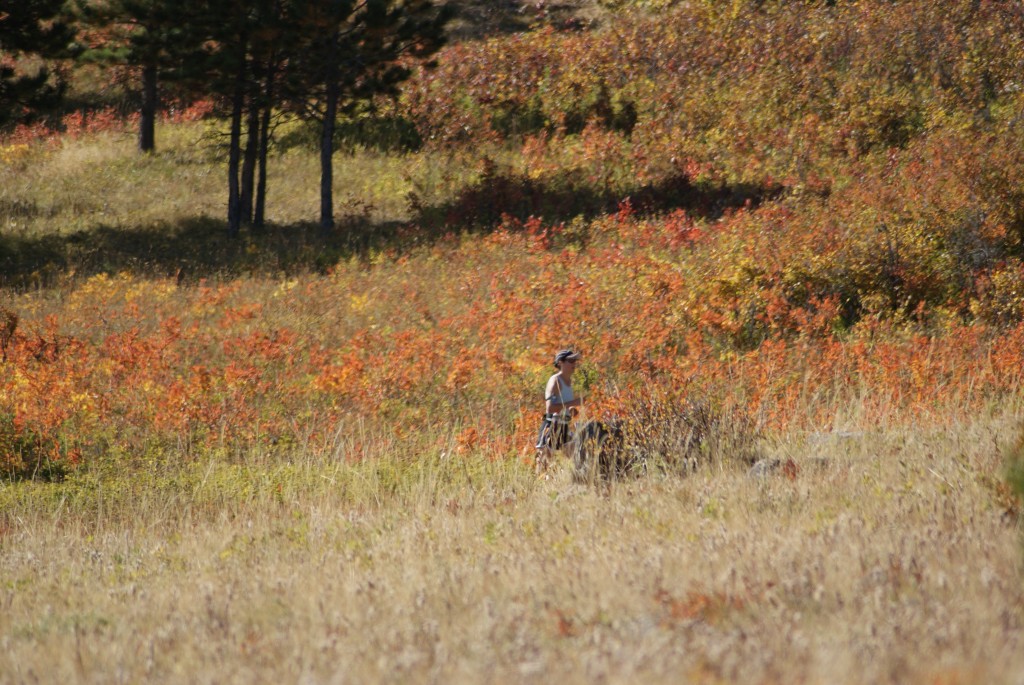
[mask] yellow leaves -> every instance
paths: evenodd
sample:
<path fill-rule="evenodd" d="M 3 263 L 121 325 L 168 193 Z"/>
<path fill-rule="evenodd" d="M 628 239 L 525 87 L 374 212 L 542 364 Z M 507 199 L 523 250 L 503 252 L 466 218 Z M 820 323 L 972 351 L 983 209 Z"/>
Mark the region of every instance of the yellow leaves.
<path fill-rule="evenodd" d="M 984 321 L 999 325 L 1003 325 L 1024 319 L 1024 268 L 1015 264 L 1008 264 L 994 270 L 989 274 L 981 279 L 979 285 L 980 297 L 971 303 L 972 314 Z"/>
<path fill-rule="evenodd" d="M 543 368 L 547 362 L 547 358 L 551 354 L 542 349 L 524 346 L 518 349 L 518 353 L 509 361 L 516 373 L 528 373 L 536 371 L 539 368 Z"/>
<path fill-rule="evenodd" d="M 12 379 L 11 389 L 15 391 L 22 391 L 28 388 L 30 384 L 30 379 L 21 368 L 15 366 L 11 375 Z"/>
<path fill-rule="evenodd" d="M 475 373 L 480 364 L 478 355 L 472 352 L 468 352 L 455 360 L 446 378 L 445 383 L 446 388 L 452 392 L 456 392 L 465 388 L 475 380 Z"/>
<path fill-rule="evenodd" d="M 120 302 L 127 304 L 143 303 L 148 306 L 157 302 L 166 302 L 177 290 L 176 280 L 170 279 L 154 279 L 142 278 L 127 271 L 122 271 L 113 275 L 101 273 L 85 278 L 68 296 L 68 306 L 74 308 L 95 307 L 99 302 L 106 306 L 113 306 Z"/>
<path fill-rule="evenodd" d="M 339 394 L 346 397 L 357 396 L 362 392 L 366 369 L 365 363 L 354 353 L 347 353 L 339 362 L 325 367 L 315 378 L 313 382 L 314 388 L 322 392 L 330 392 Z"/>
<path fill-rule="evenodd" d="M 729 15 L 729 20 L 733 22 L 739 19 L 743 14 L 745 10 L 745 0 L 732 0 Z"/>
<path fill-rule="evenodd" d="M 299 283 L 298 279 L 288 279 L 281 282 L 273 292 L 273 297 L 280 297 L 288 293 L 296 287 Z"/>
<path fill-rule="evenodd" d="M 100 273 L 86 279 L 77 289 L 78 293 L 83 296 L 93 295 L 106 292 L 116 280 L 106 273 Z"/>
<path fill-rule="evenodd" d="M 31 149 L 29 145 L 24 143 L 17 143 L 4 146 L 0 146 L 0 164 L 15 167 L 22 167 L 27 161 L 31 153 Z"/>
<path fill-rule="evenodd" d="M 366 310 L 371 298 L 370 293 L 361 293 L 363 294 L 355 293 L 349 296 L 349 306 L 354 313 L 361 313 Z"/>
<path fill-rule="evenodd" d="M 74 408 L 79 411 L 83 410 L 87 411 L 92 409 L 94 406 L 94 395 L 90 392 L 87 391 L 83 392 L 74 392 L 70 393 L 70 400 Z"/>
<path fill-rule="evenodd" d="M 129 283 L 125 291 L 125 302 L 146 301 L 151 299 L 156 302 L 166 302 L 177 290 L 177 285 L 175 279 L 146 280 L 138 279 Z"/>

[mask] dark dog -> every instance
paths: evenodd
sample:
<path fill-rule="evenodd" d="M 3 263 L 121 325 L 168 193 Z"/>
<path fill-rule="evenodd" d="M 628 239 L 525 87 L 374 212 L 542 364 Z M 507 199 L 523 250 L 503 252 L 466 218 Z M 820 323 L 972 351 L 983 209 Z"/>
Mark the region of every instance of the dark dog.
<path fill-rule="evenodd" d="M 686 402 L 681 407 L 671 409 L 657 405 L 639 405 L 630 417 L 587 421 L 580 426 L 567 447 L 573 461 L 573 481 L 591 484 L 610 481 L 630 475 L 640 476 L 653 471 L 683 475 L 693 472 L 702 464 L 724 459 L 739 461 L 749 466 L 758 459 L 756 426 L 747 418 L 734 412 L 714 412 L 706 402 Z"/>
<path fill-rule="evenodd" d="M 576 432 L 570 445 L 569 450 L 573 460 L 573 482 L 591 484 L 602 481 L 609 481 L 624 474 L 629 468 L 631 460 L 627 458 L 623 427 L 619 421 L 602 421 L 592 420 L 583 424 Z"/>

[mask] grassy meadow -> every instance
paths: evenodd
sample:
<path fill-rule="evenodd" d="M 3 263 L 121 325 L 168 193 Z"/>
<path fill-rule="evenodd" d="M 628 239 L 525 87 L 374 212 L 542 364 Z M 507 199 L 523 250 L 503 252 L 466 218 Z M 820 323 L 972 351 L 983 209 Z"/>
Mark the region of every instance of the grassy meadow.
<path fill-rule="evenodd" d="M 168 117 L 158 128 L 156 153 L 139 156 L 130 124 L 108 114 L 7 133 L 0 152 L 0 683 L 365 683 L 1012 683 L 1024 679 L 1024 576 L 1021 529 L 1024 332 L 1024 99 L 1016 80 L 1024 61 L 1017 16 L 1000 3 L 818 5 L 814 3 L 587 3 L 576 21 L 559 4 L 548 23 L 519 12 L 514 32 L 455 41 L 373 123 L 354 122 L 334 163 L 338 230 L 319 234 L 315 135 L 295 122 L 281 126 L 271 161 L 266 228 L 227 238 L 223 123 L 212 117 Z M 534 476 L 532 449 L 554 350 L 580 347 L 583 418 L 624 418 L 650 468 L 600 487 L 573 483 L 565 457 L 543 479 Z M 707 441 L 690 450 L 682 413 L 697 402 L 714 418 Z M 395 145 L 412 127 L 417 141 Z"/>
<path fill-rule="evenodd" d="M 15 496 L 5 491 L 2 644 L 4 682 L 246 682 L 279 679 L 291 682 L 595 682 L 1016 682 L 1022 669 L 1020 552 L 1017 529 L 1002 518 L 982 477 L 1000 472 L 997 444 L 1005 426 L 996 422 L 927 431 L 903 429 L 780 443 L 775 447 L 806 468 L 795 478 L 750 479 L 743 470 L 722 465 L 685 478 L 655 478 L 618 485 L 607 495 L 570 483 L 563 469 L 544 482 L 515 461 L 421 459 L 415 462 L 386 459 L 354 465 L 315 459 L 230 466 L 207 464 L 128 478 L 110 474 L 53 485 L 28 484 Z"/>

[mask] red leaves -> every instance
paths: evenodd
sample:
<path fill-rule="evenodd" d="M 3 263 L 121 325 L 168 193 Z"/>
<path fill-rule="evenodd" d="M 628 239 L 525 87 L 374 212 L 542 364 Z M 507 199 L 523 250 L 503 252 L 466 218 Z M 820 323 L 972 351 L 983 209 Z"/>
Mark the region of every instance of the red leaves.
<path fill-rule="evenodd" d="M 743 610 L 747 603 L 742 598 L 720 592 L 707 593 L 696 590 L 691 590 L 682 597 L 677 597 L 663 589 L 659 589 L 654 598 L 666 613 L 665 620 L 669 623 L 696 621 L 718 622 L 724 619 L 731 613 Z"/>

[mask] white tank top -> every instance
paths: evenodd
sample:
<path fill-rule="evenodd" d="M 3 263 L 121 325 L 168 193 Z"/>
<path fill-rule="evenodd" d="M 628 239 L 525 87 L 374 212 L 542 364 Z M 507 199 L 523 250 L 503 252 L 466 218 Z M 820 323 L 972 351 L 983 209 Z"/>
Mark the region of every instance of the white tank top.
<path fill-rule="evenodd" d="M 546 399 L 546 401 L 555 401 L 562 404 L 570 402 L 575 399 L 572 387 L 565 383 L 560 376 L 556 376 L 556 385 L 554 394 Z"/>

